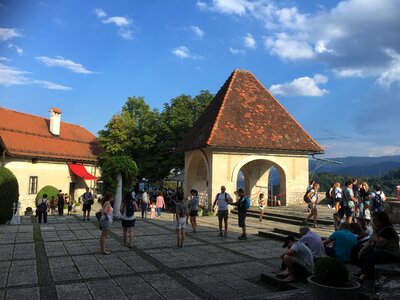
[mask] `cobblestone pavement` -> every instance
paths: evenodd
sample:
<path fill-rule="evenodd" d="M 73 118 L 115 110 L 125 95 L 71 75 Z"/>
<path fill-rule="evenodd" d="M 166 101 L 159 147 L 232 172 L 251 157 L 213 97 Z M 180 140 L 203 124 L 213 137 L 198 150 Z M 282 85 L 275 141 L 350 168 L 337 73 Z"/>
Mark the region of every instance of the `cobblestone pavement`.
<path fill-rule="evenodd" d="M 191 233 L 191 226 L 187 226 L 187 237 L 183 249 L 177 249 L 174 227 L 171 214 L 163 213 L 161 219 L 154 220 L 137 218 L 133 250 L 121 246 L 122 230 L 119 220 L 114 222 L 108 244 L 112 250 L 112 254 L 106 256 L 99 253 L 99 241 L 100 231 L 95 220 L 83 222 L 80 216 L 49 216 L 48 224 L 39 224 L 29 217 L 22 217 L 22 225 L 0 225 L 0 299 L 185 299 L 264 299 L 270 296 L 283 299 L 274 288 L 260 281 L 260 274 L 277 270 L 280 263 L 279 256 L 282 250 L 280 242 L 259 237 L 255 234 L 262 229 L 270 229 L 274 226 L 269 222 L 260 222 L 256 219 L 248 218 L 248 241 L 238 241 L 239 231 L 236 215 L 230 215 L 228 237 L 219 237 L 216 217 L 198 217 L 199 228 L 196 234 Z"/>

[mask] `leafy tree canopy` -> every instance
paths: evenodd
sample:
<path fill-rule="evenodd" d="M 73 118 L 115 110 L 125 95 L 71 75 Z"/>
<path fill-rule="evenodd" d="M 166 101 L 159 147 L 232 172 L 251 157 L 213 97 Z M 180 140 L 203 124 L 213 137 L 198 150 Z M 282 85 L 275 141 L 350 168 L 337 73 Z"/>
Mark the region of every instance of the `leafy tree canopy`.
<path fill-rule="evenodd" d="M 113 116 L 104 129 L 99 132 L 99 140 L 105 151 L 102 157 L 110 157 L 116 155 L 124 155 L 129 157 L 135 161 L 139 169 L 138 177 L 148 179 L 153 182 L 160 181 L 169 175 L 172 170 L 179 171 L 183 169 L 184 165 L 183 154 L 178 154 L 174 153 L 175 147 L 182 139 L 186 132 L 190 129 L 212 99 L 213 95 L 208 91 L 201 91 L 199 95 L 192 97 L 184 94 L 172 99 L 169 103 L 165 103 L 161 112 L 156 109 L 151 109 L 145 101 L 143 97 L 129 97 L 121 111 Z"/>

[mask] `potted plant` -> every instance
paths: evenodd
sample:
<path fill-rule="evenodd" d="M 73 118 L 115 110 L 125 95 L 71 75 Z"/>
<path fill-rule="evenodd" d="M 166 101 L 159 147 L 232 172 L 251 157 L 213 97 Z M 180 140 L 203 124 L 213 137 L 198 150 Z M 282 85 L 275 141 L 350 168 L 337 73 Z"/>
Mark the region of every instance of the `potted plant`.
<path fill-rule="evenodd" d="M 340 299 L 342 300 L 347 299 L 355 300 L 358 296 L 358 291 L 361 286 L 359 282 L 349 280 L 349 272 L 346 266 L 339 260 L 333 257 L 325 257 L 320 259 L 315 263 L 314 274 L 308 277 L 308 282 L 313 299 L 335 300 Z"/>

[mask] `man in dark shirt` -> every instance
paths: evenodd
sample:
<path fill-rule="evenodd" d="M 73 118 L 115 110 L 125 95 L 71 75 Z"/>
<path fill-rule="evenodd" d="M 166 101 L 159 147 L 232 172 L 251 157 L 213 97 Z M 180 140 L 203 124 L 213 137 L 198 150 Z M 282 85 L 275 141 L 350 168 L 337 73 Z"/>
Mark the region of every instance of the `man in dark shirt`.
<path fill-rule="evenodd" d="M 64 204 L 65 204 L 64 201 L 64 193 L 63 195 L 62 190 L 59 190 L 59 194 L 57 195 L 58 199 L 57 205 L 59 214 L 59 216 L 63 216 Z"/>
<path fill-rule="evenodd" d="M 237 192 L 239 197 L 238 201 L 234 203 L 230 203 L 233 205 L 237 205 L 238 207 L 238 224 L 242 229 L 242 235 L 237 239 L 242 240 L 247 240 L 246 230 L 246 226 L 245 221 L 247 213 L 246 202 L 247 200 L 243 189 L 239 189 Z"/>

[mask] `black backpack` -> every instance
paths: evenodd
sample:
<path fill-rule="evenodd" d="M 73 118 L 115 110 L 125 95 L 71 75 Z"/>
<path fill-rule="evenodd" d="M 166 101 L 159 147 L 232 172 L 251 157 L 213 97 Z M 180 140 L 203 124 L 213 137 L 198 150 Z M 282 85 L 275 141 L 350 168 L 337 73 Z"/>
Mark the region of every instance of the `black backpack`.
<path fill-rule="evenodd" d="M 38 210 L 41 212 L 46 212 L 47 208 L 47 200 L 43 202 L 43 198 L 42 201 L 38 206 Z"/>
<path fill-rule="evenodd" d="M 126 205 L 125 209 L 125 213 L 127 217 L 130 217 L 134 215 L 134 207 L 132 201 L 129 201 Z"/>
<path fill-rule="evenodd" d="M 306 190 L 305 196 L 304 194 L 303 199 L 305 202 L 306 203 L 308 204 L 312 202 L 311 201 L 308 196 L 308 193 L 312 190 L 308 190 L 307 192 Z"/>
<path fill-rule="evenodd" d="M 381 194 L 379 194 L 375 192 L 375 196 L 373 200 L 373 204 L 375 207 L 379 207 L 383 205 L 383 203 L 382 199 Z"/>

